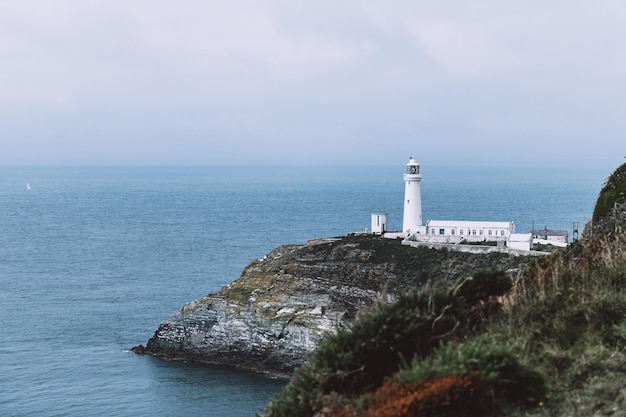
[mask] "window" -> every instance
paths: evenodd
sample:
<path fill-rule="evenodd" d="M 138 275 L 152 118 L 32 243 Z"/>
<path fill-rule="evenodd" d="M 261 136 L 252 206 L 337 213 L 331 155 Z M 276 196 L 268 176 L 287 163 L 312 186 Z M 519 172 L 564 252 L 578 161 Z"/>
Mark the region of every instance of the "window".
<path fill-rule="evenodd" d="M 472 235 L 476 235 L 476 229 L 472 229 Z"/>
<path fill-rule="evenodd" d="M 432 229 L 431 232 L 432 235 L 436 234 L 435 233 L 435 229 Z"/>
<path fill-rule="evenodd" d="M 505 235 L 505 231 L 503 230 L 501 230 L 501 236 L 504 236 Z"/>
<path fill-rule="evenodd" d="M 483 231 L 481 228 L 479 231 L 479 235 L 483 236 L 481 235 L 483 235 Z"/>
<path fill-rule="evenodd" d="M 454 236 L 455 234 L 455 229 L 452 229 L 451 231 L 451 235 Z"/>
<path fill-rule="evenodd" d="M 439 233 L 440 235 L 444 235 L 445 233 L 445 229 L 439 229 Z"/>
<path fill-rule="evenodd" d="M 492 230 L 489 230 L 488 233 L 489 236 L 492 236 Z"/>
<path fill-rule="evenodd" d="M 463 231 L 464 233 L 463 229 L 459 229 L 461 230 L 459 232 L 461 236 L 464 234 Z"/>

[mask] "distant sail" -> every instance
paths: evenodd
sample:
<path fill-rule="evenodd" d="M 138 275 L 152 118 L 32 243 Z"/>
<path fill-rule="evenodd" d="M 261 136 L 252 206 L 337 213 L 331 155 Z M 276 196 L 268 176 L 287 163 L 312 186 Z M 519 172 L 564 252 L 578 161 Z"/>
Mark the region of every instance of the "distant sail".
<path fill-rule="evenodd" d="M 29 183 L 26 183 L 26 190 L 31 190 L 31 187 Z"/>

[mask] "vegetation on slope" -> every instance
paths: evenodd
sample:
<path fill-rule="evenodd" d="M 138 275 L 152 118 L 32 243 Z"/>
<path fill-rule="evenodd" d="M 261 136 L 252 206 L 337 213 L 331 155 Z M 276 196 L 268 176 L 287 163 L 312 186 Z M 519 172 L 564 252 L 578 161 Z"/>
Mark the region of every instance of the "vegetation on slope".
<path fill-rule="evenodd" d="M 624 203 L 626 196 L 626 163 L 614 171 L 612 175 L 607 180 L 603 186 L 600 193 L 593 212 L 592 221 L 595 226 L 602 222 L 614 218 L 615 212 L 619 205 Z"/>
<path fill-rule="evenodd" d="M 593 218 L 582 239 L 568 248 L 531 262 L 513 282 L 503 273 L 494 269 L 479 271 L 459 280 L 450 289 L 427 287 L 410 292 L 389 304 L 380 303 L 371 311 L 360 316 L 351 326 L 324 340 L 305 366 L 297 371 L 286 388 L 264 411 L 267 417 L 288 416 L 489 416 L 512 415 L 555 416 L 626 415 L 626 237 L 622 231 L 626 223 L 626 168 L 624 164 L 608 179 L 599 196 Z"/>

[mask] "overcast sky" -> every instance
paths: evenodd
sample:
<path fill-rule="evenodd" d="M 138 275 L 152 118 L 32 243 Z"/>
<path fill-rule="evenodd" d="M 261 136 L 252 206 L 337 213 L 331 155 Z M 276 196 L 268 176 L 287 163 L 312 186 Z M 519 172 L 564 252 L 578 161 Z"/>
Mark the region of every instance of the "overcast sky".
<path fill-rule="evenodd" d="M 396 164 L 414 156 L 423 164 L 454 165 L 571 165 L 580 164 L 607 165 L 609 171 L 626 160 L 626 2 L 605 0 L 504 1 L 328 0 L 305 1 L 243 0 L 44 0 L 0 1 L 0 164 L 245 164 Z"/>

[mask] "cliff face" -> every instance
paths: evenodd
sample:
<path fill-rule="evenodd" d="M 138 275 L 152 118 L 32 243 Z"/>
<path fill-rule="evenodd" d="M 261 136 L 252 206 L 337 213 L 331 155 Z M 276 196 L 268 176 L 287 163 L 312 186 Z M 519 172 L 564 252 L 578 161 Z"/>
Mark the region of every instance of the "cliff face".
<path fill-rule="evenodd" d="M 400 291 L 424 285 L 430 281 L 431 285 L 446 285 L 476 269 L 491 267 L 505 269 L 518 268 L 525 258 L 502 253 L 476 255 L 452 251 L 402 246 L 399 240 L 391 240 L 369 235 L 317 240 L 304 245 L 286 245 L 275 249 L 262 260 L 256 260 L 246 267 L 239 278 L 216 293 L 186 304 L 175 314 L 161 324 L 145 348 L 141 345 L 133 349 L 136 353 L 146 353 L 165 358 L 238 367 L 276 375 L 286 376 L 303 363 L 324 335 L 354 318 L 360 308 L 367 308 L 386 294 L 391 296 Z"/>

